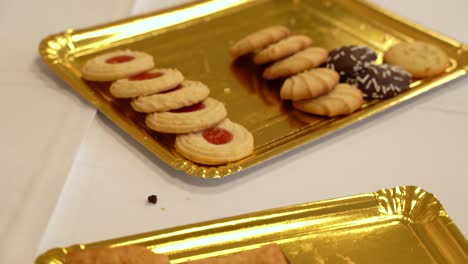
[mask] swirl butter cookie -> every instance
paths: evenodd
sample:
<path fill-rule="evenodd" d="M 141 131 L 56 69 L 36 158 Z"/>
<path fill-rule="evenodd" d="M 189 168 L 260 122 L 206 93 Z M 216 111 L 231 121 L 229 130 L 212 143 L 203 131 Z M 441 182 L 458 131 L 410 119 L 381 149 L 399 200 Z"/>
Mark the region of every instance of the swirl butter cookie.
<path fill-rule="evenodd" d="M 290 35 L 290 31 L 287 27 L 280 25 L 276 25 L 255 32 L 250 34 L 233 44 L 230 49 L 230 52 L 233 58 L 235 58 L 254 52 L 255 50 L 263 48 L 284 38 Z"/>
<path fill-rule="evenodd" d="M 280 41 L 276 43 L 270 45 L 264 49 L 258 52 L 253 58 L 253 62 L 256 64 L 263 64 L 275 61 L 284 58 L 304 49 L 308 47 L 312 44 L 312 40 L 308 36 L 302 35 L 294 35 Z"/>
<path fill-rule="evenodd" d="M 337 85 L 332 91 L 324 95 L 317 98 L 305 100 L 295 101 L 293 102 L 293 106 L 300 111 L 317 115 L 331 117 L 339 115 L 347 115 L 352 113 L 360 108 L 364 102 L 362 92 L 357 88 L 348 84 L 342 84 Z"/>
<path fill-rule="evenodd" d="M 81 69 L 82 74 L 82 78 L 91 81 L 113 81 L 140 73 L 149 70 L 154 67 L 153 57 L 147 53 L 129 50 L 118 50 L 97 56 L 87 61 Z"/>
<path fill-rule="evenodd" d="M 439 74 L 445 71 L 445 69 L 449 67 L 449 57 L 443 50 L 436 46 L 425 42 L 402 42 L 390 48 L 384 55 L 384 61 L 389 64 L 399 66 L 411 73 L 413 77 L 420 78 L 431 77 Z"/>
<path fill-rule="evenodd" d="M 377 59 L 377 55 L 370 47 L 362 46 L 349 45 L 337 48 L 330 51 L 329 56 L 326 62 L 325 67 L 332 69 L 339 73 L 342 81 L 346 81 L 348 77 L 353 76 L 357 71 L 361 70 L 364 66 L 373 62 Z"/>
<path fill-rule="evenodd" d="M 323 68 L 318 68 L 303 72 L 297 75 L 291 77 L 287 79 L 281 87 L 280 96 L 283 100 L 293 100 L 308 99 L 316 97 L 326 93 L 333 89 L 337 85 L 339 81 L 339 74 L 331 69 Z"/>
<path fill-rule="evenodd" d="M 176 136 L 175 147 L 178 152 L 188 159 L 198 163 L 209 165 L 218 165 L 239 160 L 253 153 L 254 145 L 254 140 L 252 134 L 239 124 L 232 122 L 228 119 L 223 119 L 225 120 L 213 127 L 194 133 L 179 135 Z"/>
<path fill-rule="evenodd" d="M 215 99 L 209 97 L 197 104 L 165 112 L 158 112 L 146 115 L 146 123 L 149 128 L 155 131 L 166 133 L 171 133 L 175 134 L 184 133 L 189 133 L 199 131 L 215 125 L 224 119 L 227 115 L 227 111 L 223 103 L 220 102 Z"/>
<path fill-rule="evenodd" d="M 411 75 L 403 69 L 399 67 L 387 64 L 377 65 L 372 64 L 365 67 L 356 74 L 351 81 L 360 89 L 364 92 L 364 97 L 379 99 L 393 97 L 408 89 L 411 81 Z"/>
<path fill-rule="evenodd" d="M 93 247 L 82 250 L 77 250 L 71 251 L 64 256 L 65 264 L 70 264 L 102 263 L 123 264 L 139 264 L 143 263 L 162 264 L 169 264 L 169 260 L 168 256 L 154 253 L 150 250 L 141 246 L 127 245 L 129 246 L 124 246 L 112 248 L 104 247 Z"/>
<path fill-rule="evenodd" d="M 111 85 L 110 92 L 114 97 L 121 98 L 130 98 L 158 93 L 170 90 L 178 86 L 184 79 L 182 73 L 176 69 L 152 69 L 152 70 L 123 79 L 118 80 Z"/>
<path fill-rule="evenodd" d="M 204 84 L 198 81 L 185 80 L 180 85 L 173 89 L 168 91 L 156 94 L 138 97 L 132 100 L 131 104 L 134 110 L 146 113 L 161 112 L 180 108 L 192 105 L 200 102 L 207 98 L 210 92 L 209 88 Z"/>
<path fill-rule="evenodd" d="M 266 68 L 263 73 L 263 77 L 269 80 L 291 76 L 309 69 L 317 67 L 321 64 L 326 60 L 328 56 L 328 52 L 326 49 L 318 47 L 310 47 L 282 60 L 278 61 Z"/>

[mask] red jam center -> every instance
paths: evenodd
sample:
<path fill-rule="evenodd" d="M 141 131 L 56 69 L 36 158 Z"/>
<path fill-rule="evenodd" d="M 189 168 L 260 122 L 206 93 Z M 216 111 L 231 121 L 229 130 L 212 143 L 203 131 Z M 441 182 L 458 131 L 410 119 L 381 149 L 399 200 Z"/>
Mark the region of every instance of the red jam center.
<path fill-rule="evenodd" d="M 116 64 L 123 63 L 131 61 L 135 59 L 135 57 L 126 55 L 120 55 L 122 56 L 117 56 L 107 59 L 105 62 L 109 64 Z"/>
<path fill-rule="evenodd" d="M 136 81 L 147 80 L 157 78 L 162 76 L 164 74 L 160 72 L 144 72 L 137 75 L 132 76 L 127 79 L 130 81 Z"/>
<path fill-rule="evenodd" d="M 200 110 L 205 108 L 205 105 L 202 103 L 199 103 L 189 106 L 173 110 L 169 111 L 171 112 L 176 113 L 181 113 L 192 112 Z"/>
<path fill-rule="evenodd" d="M 233 137 L 232 133 L 224 129 L 220 128 L 209 128 L 202 133 L 204 139 L 210 143 L 212 144 L 219 145 L 225 144 L 230 142 L 233 138 Z"/>

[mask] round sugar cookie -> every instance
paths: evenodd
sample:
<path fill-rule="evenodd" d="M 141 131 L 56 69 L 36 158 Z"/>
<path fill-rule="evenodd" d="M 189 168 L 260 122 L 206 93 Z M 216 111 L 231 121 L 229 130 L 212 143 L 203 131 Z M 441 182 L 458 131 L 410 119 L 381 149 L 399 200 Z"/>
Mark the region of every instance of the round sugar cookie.
<path fill-rule="evenodd" d="M 254 64 L 264 64 L 278 60 L 284 58 L 302 50 L 310 46 L 313 41 L 308 36 L 302 35 L 295 35 L 286 38 L 270 45 L 264 49 L 258 52 L 253 58 Z"/>
<path fill-rule="evenodd" d="M 227 111 L 224 104 L 213 98 L 208 97 L 203 101 L 197 104 L 165 112 L 158 112 L 146 115 L 146 123 L 149 128 L 155 131 L 166 133 L 171 133 L 175 134 L 188 133 L 199 131 L 215 125 L 224 119 L 227 115 Z"/>
<path fill-rule="evenodd" d="M 114 97 L 121 98 L 130 98 L 158 93 L 170 90 L 178 86 L 184 79 L 184 77 L 180 71 L 176 69 L 152 69 L 152 70 L 123 79 L 118 80 L 111 85 L 110 92 Z"/>
<path fill-rule="evenodd" d="M 400 67 L 386 64 L 379 65 L 375 65 L 368 65 L 358 72 L 350 81 L 351 82 L 364 92 L 364 97 L 379 99 L 387 98 L 395 96 L 408 89 L 411 82 L 411 74 L 410 74 Z"/>
<path fill-rule="evenodd" d="M 252 154 L 254 147 L 254 139 L 251 133 L 241 125 L 233 122 L 226 118 L 220 123 L 213 127 L 194 133 L 179 135 L 176 136 L 175 146 L 176 150 L 182 155 L 188 159 L 198 163 L 209 165 L 216 165 L 223 164 L 239 160 Z"/>
<path fill-rule="evenodd" d="M 274 25 L 276 26 L 271 26 L 252 33 L 241 39 L 231 46 L 230 51 L 231 54 L 234 59 L 238 57 L 246 55 L 255 51 L 255 50 L 263 48 L 280 40 L 285 38 L 290 35 L 290 31 L 287 27 L 280 25 Z"/>
<path fill-rule="evenodd" d="M 97 56 L 87 61 L 81 69 L 82 74 L 82 78 L 91 81 L 98 81 L 102 82 L 109 81 L 113 81 L 147 71 L 154 67 L 153 57 L 147 53 L 129 50 L 118 50 Z"/>
<path fill-rule="evenodd" d="M 420 78 L 431 77 L 439 74 L 445 71 L 449 66 L 449 56 L 440 48 L 431 44 L 423 42 L 402 42 L 390 48 L 384 55 L 384 62 L 390 64 L 399 66 L 411 73 L 413 77 Z"/>
<path fill-rule="evenodd" d="M 333 49 L 329 54 L 328 58 L 325 64 L 325 67 L 332 69 L 339 73 L 341 81 L 346 81 L 348 77 L 353 76 L 357 72 L 362 69 L 365 65 L 370 64 L 377 59 L 377 55 L 371 48 L 364 46 L 347 45 Z"/>
<path fill-rule="evenodd" d="M 209 88 L 204 84 L 198 81 L 185 80 L 180 85 L 173 89 L 168 91 L 151 95 L 138 97 L 132 100 L 131 104 L 134 110 L 146 113 L 161 112 L 184 107 L 192 105 L 200 102 L 207 98 L 210 92 Z"/>

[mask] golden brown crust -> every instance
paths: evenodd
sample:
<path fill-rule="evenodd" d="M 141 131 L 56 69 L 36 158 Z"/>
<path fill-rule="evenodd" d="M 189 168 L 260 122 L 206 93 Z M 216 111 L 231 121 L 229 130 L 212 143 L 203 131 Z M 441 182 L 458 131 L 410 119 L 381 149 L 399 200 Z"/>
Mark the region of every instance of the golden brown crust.
<path fill-rule="evenodd" d="M 234 59 L 241 56 L 251 53 L 258 49 L 265 47 L 282 39 L 290 35 L 290 31 L 287 27 L 280 25 L 268 27 L 250 34 L 233 44 L 230 49 L 230 53 Z"/>
<path fill-rule="evenodd" d="M 294 35 L 296 36 L 291 36 L 276 43 L 270 45 L 256 54 L 253 58 L 254 64 L 264 64 L 278 60 L 284 58 L 304 49 L 312 44 L 312 40 L 308 36 L 302 35 Z"/>
<path fill-rule="evenodd" d="M 333 70 L 326 68 L 316 68 L 299 74 L 291 77 L 286 80 L 283 85 L 280 92 L 280 97 L 284 100 L 293 100 L 310 99 L 327 93 L 331 90 L 338 84 L 339 80 L 339 74 Z"/>
<path fill-rule="evenodd" d="M 338 84 L 332 91 L 325 95 L 321 96 L 317 98 L 306 100 L 302 100 L 293 102 L 293 106 L 300 111 L 317 115 L 331 117 L 339 115 L 347 115 L 352 113 L 357 110 L 362 106 L 363 102 L 363 95 L 361 91 L 357 88 L 348 84 Z"/>
<path fill-rule="evenodd" d="M 282 60 L 278 61 L 266 68 L 263 74 L 263 78 L 270 80 L 279 78 L 288 77 L 299 73 L 316 67 L 320 65 L 327 60 L 328 55 L 328 51 L 326 49 L 318 47 L 310 47 Z"/>

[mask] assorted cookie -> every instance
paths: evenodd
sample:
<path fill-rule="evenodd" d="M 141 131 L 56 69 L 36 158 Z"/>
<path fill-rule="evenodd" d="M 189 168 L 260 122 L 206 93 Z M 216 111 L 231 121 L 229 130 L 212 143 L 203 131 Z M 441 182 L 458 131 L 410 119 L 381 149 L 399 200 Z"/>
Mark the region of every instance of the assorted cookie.
<path fill-rule="evenodd" d="M 285 81 L 281 88 L 280 95 L 281 99 L 286 100 L 297 100 L 313 98 L 327 93 L 333 89 L 337 85 L 339 81 L 339 77 L 338 73 L 330 69 L 324 68 L 315 68 L 317 69 L 312 69 L 293 76 L 285 80 Z"/>
<path fill-rule="evenodd" d="M 114 82 L 110 88 L 110 93 L 117 98 L 131 98 L 139 96 L 149 95 L 167 91 L 176 87 L 185 79 L 181 72 L 176 69 L 152 69 L 152 70 L 128 77 L 129 78 L 120 79 Z"/>
<path fill-rule="evenodd" d="M 311 45 L 312 41 L 308 36 L 302 35 L 294 35 L 275 43 L 270 45 L 264 49 L 255 54 L 252 61 L 256 64 L 264 64 L 272 62 L 287 57 L 296 53 Z"/>
<path fill-rule="evenodd" d="M 303 100 L 295 101 L 293 103 L 294 108 L 303 112 L 310 113 L 316 115 L 331 117 L 342 115 L 348 115 L 361 108 L 363 101 L 363 95 L 360 89 L 357 88 L 348 84 L 340 83 L 333 90 L 326 94 L 315 98 Z"/>
<path fill-rule="evenodd" d="M 323 63 L 328 57 L 328 52 L 326 49 L 319 47 L 309 47 L 293 55 L 282 60 L 276 62 L 271 65 L 264 70 L 263 74 L 263 78 L 270 80 L 291 76 L 300 73 L 309 69 L 317 67 Z"/>
<path fill-rule="evenodd" d="M 231 55 L 234 59 L 238 57 L 243 56 L 265 47 L 289 36 L 291 31 L 286 27 L 281 25 L 276 25 L 254 32 L 238 41 L 231 46 L 230 51 Z"/>
<path fill-rule="evenodd" d="M 227 115 L 227 112 L 224 104 L 212 98 L 208 97 L 203 101 L 192 105 L 177 109 L 161 112 L 155 112 L 147 115 L 145 121 L 147 126 L 151 129 L 158 132 L 176 134 L 196 132 L 213 126 L 225 119 Z"/>
<path fill-rule="evenodd" d="M 449 57 L 443 50 L 436 46 L 428 43 L 418 41 L 416 42 L 402 42 L 390 48 L 384 55 L 384 61 L 389 64 L 396 65 L 401 67 L 410 73 L 416 78 L 425 78 L 434 76 L 444 72 L 449 66 Z"/>
<path fill-rule="evenodd" d="M 367 65 L 373 63 L 377 59 L 377 55 L 371 48 L 364 46 L 348 45 L 346 46 L 338 47 L 329 52 L 328 60 L 326 60 L 325 67 L 332 69 L 339 73 L 341 81 L 345 81 L 356 73 L 362 69 Z"/>
<path fill-rule="evenodd" d="M 226 118 L 221 123 L 207 129 L 193 133 L 187 134 L 180 134 L 176 136 L 175 148 L 180 153 L 187 158 L 198 163 L 210 165 L 214 165 L 227 163 L 241 159 L 246 156 L 250 155 L 253 151 L 254 145 L 253 135 L 242 126 L 233 122 Z"/>
<path fill-rule="evenodd" d="M 82 78 L 91 81 L 104 82 L 113 81 L 135 75 L 152 69 L 154 65 L 153 57 L 147 53 L 129 50 L 118 50 L 97 56 L 87 61 L 82 68 Z"/>
<path fill-rule="evenodd" d="M 252 154 L 254 146 L 252 134 L 243 127 L 226 119 L 227 111 L 223 103 L 213 98 L 208 97 L 210 92 L 206 85 L 198 81 L 185 80 L 183 75 L 178 69 L 152 69 L 152 63 L 150 68 L 145 66 L 143 71 L 129 71 L 111 84 L 109 91 L 111 95 L 117 98 L 131 98 L 130 104 L 135 111 L 146 113 L 145 123 L 149 129 L 163 133 L 176 134 L 176 142 L 187 142 L 184 138 L 191 139 L 193 135 L 197 135 L 201 133 L 203 144 L 198 140 L 187 140 L 190 142 L 200 144 L 193 148 L 183 143 L 178 148 L 181 154 L 192 161 L 208 165 L 218 165 L 239 160 Z M 126 61 L 120 63 L 127 63 L 138 58 L 152 58 L 149 54 L 128 50 L 123 52 L 122 51 L 112 52 L 93 58 L 86 63 L 85 67 L 104 61 Z M 232 143 L 218 143 L 217 132 L 222 130 L 224 134 L 230 134 Z M 219 146 L 212 149 L 216 152 L 209 151 L 203 152 L 202 150 L 212 145 Z M 259 43 L 254 36 L 253 40 L 246 41 L 254 46 Z M 123 54 L 132 55 L 134 59 L 126 58 Z M 213 158 L 213 153 L 222 156 Z M 269 45 L 263 39 L 262 45 Z M 221 145 L 232 150 L 223 149 Z M 194 154 L 192 150 L 200 150 Z M 132 69 L 136 67 L 129 65 Z"/>
<path fill-rule="evenodd" d="M 411 81 L 411 74 L 401 68 L 400 67 L 386 64 L 375 65 L 371 64 L 357 72 L 352 78 L 352 82 L 364 92 L 364 96 L 368 98 L 381 99 L 393 97 L 409 89 Z"/>

